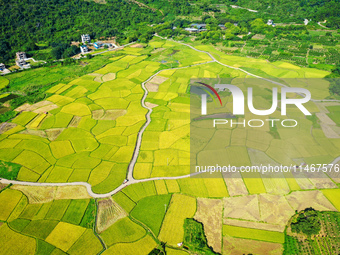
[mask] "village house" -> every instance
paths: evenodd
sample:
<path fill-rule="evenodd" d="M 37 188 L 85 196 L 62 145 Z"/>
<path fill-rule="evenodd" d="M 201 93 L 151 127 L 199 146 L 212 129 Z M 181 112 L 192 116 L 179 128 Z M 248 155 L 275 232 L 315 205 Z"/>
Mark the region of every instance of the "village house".
<path fill-rule="evenodd" d="M 223 30 L 227 29 L 226 28 L 225 25 L 221 24 L 217 25 Z"/>
<path fill-rule="evenodd" d="M 199 29 L 197 30 L 202 30 L 206 29 L 206 24 L 200 24 L 194 23 L 189 26 Z"/>
<path fill-rule="evenodd" d="M 189 27 L 191 28 L 185 28 L 184 30 L 189 32 L 192 33 L 198 32 L 198 29 L 197 28 L 193 28 Z"/>
<path fill-rule="evenodd" d="M 83 46 L 80 46 L 81 53 L 84 54 L 89 52 L 88 47 L 85 45 L 81 45 Z"/>
<path fill-rule="evenodd" d="M 4 71 L 6 68 L 4 64 L 2 63 L 0 63 L 0 71 Z"/>
<path fill-rule="evenodd" d="M 24 60 L 26 59 L 19 59 L 15 61 L 17 62 L 16 63 L 18 67 L 23 68 L 28 68 L 31 66 Z"/>
<path fill-rule="evenodd" d="M 83 34 L 82 36 L 81 34 L 81 39 L 83 44 L 90 43 L 91 42 L 91 38 L 90 38 L 89 34 Z"/>
<path fill-rule="evenodd" d="M 17 52 L 16 55 L 17 59 L 20 60 L 25 60 L 27 57 L 25 52 Z"/>
<path fill-rule="evenodd" d="M 274 22 L 272 22 L 274 21 L 270 19 L 267 21 L 267 25 L 275 27 L 276 26 Z"/>
<path fill-rule="evenodd" d="M 103 45 L 103 43 L 99 41 L 97 42 L 96 42 L 92 45 L 97 49 L 98 49 L 102 47 Z"/>
<path fill-rule="evenodd" d="M 194 23 L 192 24 L 191 24 L 189 28 L 185 28 L 184 30 L 189 32 L 192 33 L 204 31 L 206 31 L 206 24 L 200 24 Z"/>

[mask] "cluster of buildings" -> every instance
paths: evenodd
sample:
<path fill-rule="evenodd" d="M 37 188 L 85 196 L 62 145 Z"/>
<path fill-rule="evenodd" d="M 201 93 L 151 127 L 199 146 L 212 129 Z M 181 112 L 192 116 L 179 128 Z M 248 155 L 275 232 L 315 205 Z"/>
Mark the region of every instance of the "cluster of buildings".
<path fill-rule="evenodd" d="M 30 68 L 30 64 L 26 62 L 27 58 L 27 57 L 25 52 L 17 52 L 16 55 L 16 59 L 15 61 L 17 66 L 22 69 L 26 69 Z M 7 74 L 11 72 L 10 70 L 6 68 L 5 64 L 1 63 L 0 64 L 0 71 L 2 75 Z"/>
<path fill-rule="evenodd" d="M 190 25 L 190 27 L 183 29 L 186 31 L 191 32 L 189 33 L 194 33 L 198 32 L 207 31 L 206 26 L 208 25 L 206 24 L 200 24 L 194 23 Z M 219 26 L 222 30 L 225 30 L 226 29 L 225 25 L 221 24 L 217 26 Z M 237 23 L 233 24 L 236 26 L 237 26 Z"/>
<path fill-rule="evenodd" d="M 30 68 L 30 64 L 26 61 L 28 60 L 27 56 L 25 52 L 17 52 L 16 55 L 16 61 L 15 59 L 16 65 L 20 68 L 25 69 Z M 87 44 L 91 44 L 91 39 L 89 34 L 85 34 L 81 35 L 81 40 L 83 44 L 83 45 L 80 46 L 81 53 L 84 54 L 88 53 L 89 51 Z M 108 43 L 98 42 L 100 41 L 93 43 L 93 46 L 97 49 L 98 49 L 107 45 L 109 48 L 116 47 L 113 43 Z M 3 75 L 10 72 L 3 63 L 0 63 L 0 71 Z"/>
<path fill-rule="evenodd" d="M 81 35 L 81 40 L 83 44 L 83 45 L 80 46 L 81 53 L 84 54 L 88 53 L 89 51 L 88 44 L 91 44 L 91 39 L 89 34 L 85 34 Z M 104 47 L 105 45 L 109 48 L 115 47 L 115 45 L 111 43 L 105 43 L 98 41 L 92 44 L 94 47 L 94 48 L 98 49 Z"/>
<path fill-rule="evenodd" d="M 200 24 L 194 23 L 189 26 L 191 27 L 185 28 L 183 29 L 191 33 L 195 33 L 204 31 L 208 31 L 207 30 L 206 28 L 207 24 Z M 276 25 L 273 20 L 269 19 L 267 22 L 267 25 L 270 26 L 275 27 Z M 226 29 L 225 25 L 221 24 L 217 26 L 219 26 L 222 30 L 225 30 Z M 304 25 L 308 25 L 309 21 L 308 19 L 304 19 Z M 234 26 L 238 26 L 238 23 L 234 23 Z M 173 29 L 176 29 L 176 27 L 173 27 Z"/>

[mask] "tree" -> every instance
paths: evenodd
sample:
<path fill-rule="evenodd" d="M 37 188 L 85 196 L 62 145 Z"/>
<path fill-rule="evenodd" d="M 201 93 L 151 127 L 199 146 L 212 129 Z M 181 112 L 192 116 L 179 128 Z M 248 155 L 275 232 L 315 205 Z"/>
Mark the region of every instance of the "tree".
<path fill-rule="evenodd" d="M 295 219 L 294 217 L 291 223 L 291 231 L 297 233 L 302 233 L 307 235 L 308 236 L 315 235 L 319 233 L 321 229 L 321 224 L 318 215 L 317 211 L 310 207 L 311 208 L 307 208 L 299 213 Z"/>
<path fill-rule="evenodd" d="M 256 32 L 254 33 L 259 33 L 264 32 L 264 31 L 267 26 L 261 18 L 258 18 L 254 20 L 250 23 L 252 31 Z"/>

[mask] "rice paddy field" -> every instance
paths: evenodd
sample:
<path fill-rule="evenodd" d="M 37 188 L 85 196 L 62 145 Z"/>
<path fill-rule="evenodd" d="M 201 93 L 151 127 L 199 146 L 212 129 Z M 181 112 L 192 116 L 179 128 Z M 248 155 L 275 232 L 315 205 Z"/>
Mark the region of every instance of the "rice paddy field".
<path fill-rule="evenodd" d="M 0 192 L 1 216 L 0 230 L 2 251 L 6 254 L 81 254 L 85 251 L 91 254 L 96 254 L 103 250 L 101 243 L 94 233 L 93 229 L 95 214 L 95 203 L 93 199 L 63 199 L 53 200 L 49 202 L 41 202 L 37 203 L 29 198 L 21 191 L 8 188 Z"/>
<path fill-rule="evenodd" d="M 221 174 L 212 178 L 175 178 L 190 173 L 191 156 L 190 137 L 193 131 L 206 128 L 209 122 L 202 120 L 198 126 L 190 126 L 190 85 L 193 79 L 227 78 L 244 90 L 252 84 L 257 108 L 268 109 L 271 105 L 271 91 L 274 85 L 266 81 L 256 83 L 244 72 L 226 66 L 246 69 L 258 74 L 263 73 L 288 86 L 308 88 L 314 99 L 322 100 L 329 96 L 327 80 L 321 79 L 329 73 L 315 69 L 303 68 L 282 62 L 269 63 L 263 60 L 227 55 L 210 45 L 195 45 L 197 49 L 210 52 L 220 63 L 212 62 L 209 56 L 173 41 L 155 38 L 142 48 L 127 47 L 118 51 L 104 53 L 107 63 L 81 76 L 65 80 L 49 88 L 46 99 L 33 105 L 25 104 L 17 109 L 18 115 L 0 129 L 0 177 L 28 182 L 51 183 L 88 182 L 95 194 L 106 194 L 122 186 L 110 197 L 92 199 L 84 186 L 44 187 L 17 185 L 8 186 L 0 183 L 0 246 L 6 254 L 148 254 L 165 243 L 167 254 L 192 254 L 183 245 L 185 219 L 192 218 L 202 223 L 207 243 L 216 254 L 282 254 L 287 223 L 295 211 L 311 207 L 321 211 L 340 211 L 339 174 L 326 175 L 320 172 L 319 178 L 310 178 L 300 173 L 269 176 L 240 174 Z M 260 164 L 267 161 L 276 164 L 328 164 L 340 155 L 339 103 L 317 101 L 307 103 L 307 108 L 313 115 L 307 118 L 296 109 L 288 108 L 287 118 L 297 119 L 299 124 L 295 129 L 287 129 L 279 126 L 254 129 L 247 127 L 219 128 L 208 132 L 212 139 L 202 140 L 206 150 L 194 160 L 205 162 L 217 154 L 216 146 L 225 149 L 226 161 L 235 166 Z M 145 80 L 148 93 L 145 99 L 146 105 L 152 109 L 150 115 L 151 121 L 142 134 L 140 148 L 133 171 L 134 184 L 121 186 L 127 175 L 129 166 L 135 151 L 138 134 L 145 124 L 148 111 L 140 103 L 145 93 L 141 85 Z M 238 121 L 255 117 L 247 111 Z M 0 86 L 13 82 L 1 77 Z M 278 109 L 271 117 L 281 119 Z M 232 110 L 232 100 L 224 106 Z M 298 84 L 287 78 L 299 78 Z M 224 137 L 223 141 L 218 139 L 218 134 Z M 316 78 L 313 82 L 305 78 Z"/>

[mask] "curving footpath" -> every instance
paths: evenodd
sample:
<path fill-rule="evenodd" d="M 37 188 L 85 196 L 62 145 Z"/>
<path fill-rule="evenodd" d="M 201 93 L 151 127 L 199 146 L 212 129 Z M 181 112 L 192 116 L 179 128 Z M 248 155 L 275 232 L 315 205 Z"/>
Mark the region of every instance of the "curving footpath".
<path fill-rule="evenodd" d="M 6 184 L 10 184 L 30 186 L 48 187 L 67 186 L 83 186 L 86 188 L 89 195 L 94 198 L 104 198 L 112 196 L 126 187 L 133 184 L 150 181 L 157 180 L 179 179 L 186 178 L 203 173 L 204 172 L 199 172 L 185 175 L 181 176 L 167 177 L 156 177 L 138 180 L 134 179 L 133 174 L 134 167 L 136 163 L 138 157 L 141 144 L 142 140 L 142 136 L 145 130 L 151 121 L 151 117 L 152 109 L 145 105 L 145 101 L 148 94 L 148 91 L 144 85 L 161 72 L 167 70 L 173 70 L 182 69 L 194 66 L 202 65 L 215 62 L 223 66 L 243 72 L 250 76 L 267 81 L 280 86 L 284 87 L 288 87 L 287 85 L 262 77 L 251 73 L 247 71 L 240 68 L 227 65 L 219 61 L 209 52 L 199 50 L 192 46 L 191 45 L 176 41 L 176 42 L 188 47 L 198 52 L 205 53 L 213 60 L 206 62 L 183 67 L 164 69 L 159 71 L 150 77 L 145 81 L 141 84 L 143 89 L 145 92 L 141 100 L 142 107 L 143 107 L 149 111 L 146 115 L 146 121 L 144 125 L 139 132 L 137 138 L 135 149 L 133 153 L 132 159 L 128 167 L 127 177 L 127 181 L 115 189 L 108 193 L 102 194 L 97 194 L 92 191 L 92 187 L 89 183 L 85 182 L 57 183 L 48 183 L 30 182 L 10 180 L 0 178 L 0 183 Z M 317 102 L 321 101 L 326 102 L 340 102 L 340 100 L 313 100 L 311 101 Z M 340 156 L 333 160 L 330 164 L 334 164 L 340 161 Z M 166 39 L 156 35 L 154 35 L 162 39 Z M 125 45 L 120 47 L 128 46 L 129 44 Z M 105 52 L 101 52 L 100 54 Z M 240 169 L 239 167 L 236 169 Z"/>
<path fill-rule="evenodd" d="M 316 23 L 318 24 L 318 25 L 324 28 L 329 29 L 329 28 L 323 25 L 321 25 L 321 23 L 325 24 L 326 22 L 326 20 L 322 22 L 321 21 Z"/>

